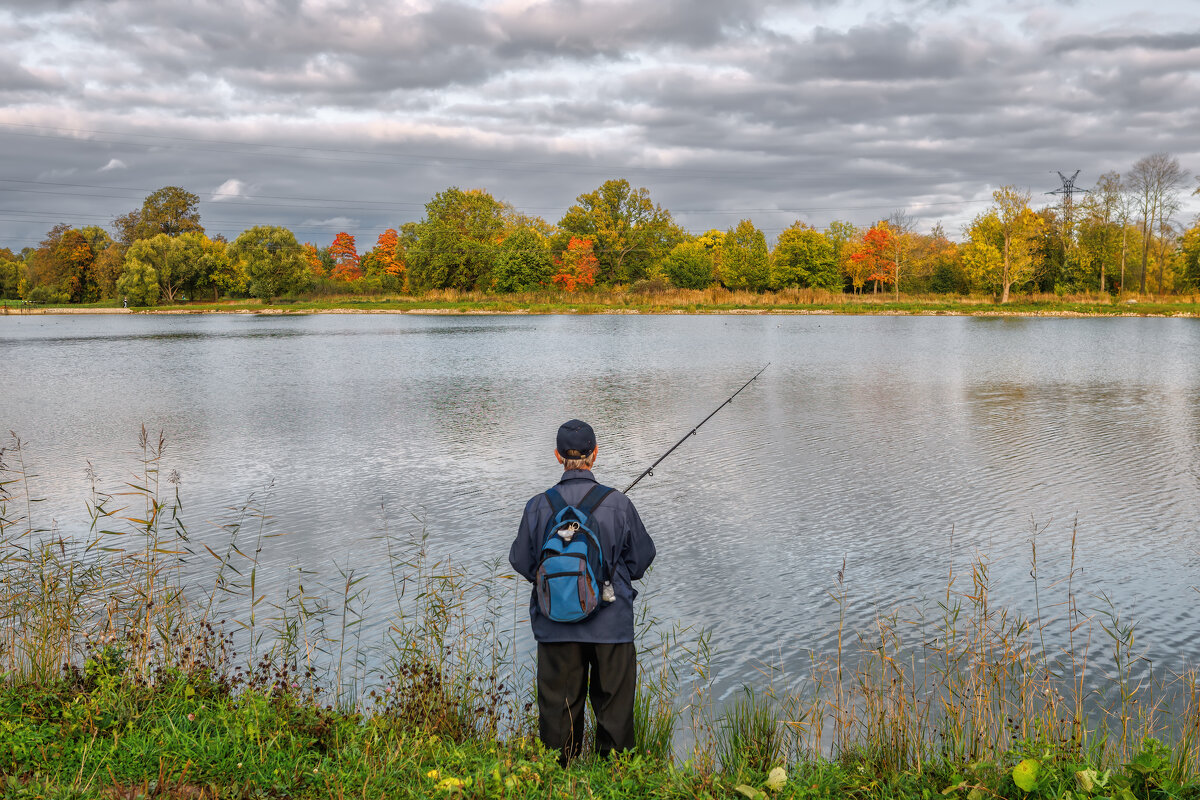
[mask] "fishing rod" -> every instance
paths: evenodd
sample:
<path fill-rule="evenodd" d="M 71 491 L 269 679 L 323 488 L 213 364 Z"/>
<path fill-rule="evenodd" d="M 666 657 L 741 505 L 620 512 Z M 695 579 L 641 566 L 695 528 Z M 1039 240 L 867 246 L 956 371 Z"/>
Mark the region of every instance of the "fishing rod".
<path fill-rule="evenodd" d="M 691 436 L 695 435 L 700 428 L 723 408 L 731 403 L 737 395 L 754 381 L 769 367 L 771 362 L 764 367 L 699 423 L 695 426 L 632 482 L 623 492 L 627 493 L 645 477 L 653 475 L 653 470 Z"/>

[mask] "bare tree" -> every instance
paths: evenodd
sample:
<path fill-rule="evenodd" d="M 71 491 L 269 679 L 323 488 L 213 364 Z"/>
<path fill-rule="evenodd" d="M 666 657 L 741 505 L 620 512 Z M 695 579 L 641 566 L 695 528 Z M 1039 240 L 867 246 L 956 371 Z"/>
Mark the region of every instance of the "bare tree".
<path fill-rule="evenodd" d="M 1120 263 L 1120 289 L 1122 293 L 1126 291 L 1125 280 L 1127 261 L 1127 244 L 1130 221 L 1136 208 L 1136 198 L 1127 181 L 1121 181 L 1119 188 L 1118 202 L 1116 208 L 1116 217 L 1120 224 L 1122 233 Z"/>
<path fill-rule="evenodd" d="M 1129 174 L 1128 183 L 1137 200 L 1137 205 L 1141 215 L 1141 228 L 1143 237 L 1141 261 L 1140 292 L 1145 293 L 1146 287 L 1148 262 L 1152 241 L 1158 231 L 1178 209 L 1178 198 L 1189 172 L 1182 169 L 1177 159 L 1166 153 L 1156 153 L 1137 160 Z M 1158 290 L 1162 290 L 1163 275 L 1161 259 L 1159 259 Z"/>

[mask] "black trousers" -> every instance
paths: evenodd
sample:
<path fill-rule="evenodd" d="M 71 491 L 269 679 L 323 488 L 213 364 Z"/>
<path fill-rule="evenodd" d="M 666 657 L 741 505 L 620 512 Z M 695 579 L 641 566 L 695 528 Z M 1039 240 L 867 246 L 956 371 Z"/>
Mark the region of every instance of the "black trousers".
<path fill-rule="evenodd" d="M 637 683 L 635 647 L 634 643 L 600 644 L 566 642 L 562 643 L 539 643 L 537 678 L 540 738 L 547 748 L 559 749 L 562 764 L 581 753 L 584 729 L 585 702 L 589 695 L 597 724 L 595 745 L 597 753 L 603 756 L 615 750 L 630 750 L 635 748 L 634 701 Z"/>

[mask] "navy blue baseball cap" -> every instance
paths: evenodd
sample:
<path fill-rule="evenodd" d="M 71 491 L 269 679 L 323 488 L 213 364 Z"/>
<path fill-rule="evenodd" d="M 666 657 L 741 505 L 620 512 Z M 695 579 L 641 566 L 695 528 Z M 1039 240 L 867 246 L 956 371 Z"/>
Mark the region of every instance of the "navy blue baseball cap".
<path fill-rule="evenodd" d="M 594 431 L 590 425 L 577 419 L 572 419 L 561 425 L 557 432 L 556 445 L 558 453 L 564 457 L 585 457 L 597 446 Z M 580 454 L 575 456 L 571 451 Z"/>

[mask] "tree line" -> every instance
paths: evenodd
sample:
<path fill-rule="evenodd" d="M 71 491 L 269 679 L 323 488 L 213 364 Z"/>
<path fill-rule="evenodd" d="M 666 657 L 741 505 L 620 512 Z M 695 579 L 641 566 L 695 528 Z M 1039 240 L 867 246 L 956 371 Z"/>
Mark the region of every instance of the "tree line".
<path fill-rule="evenodd" d="M 677 224 L 670 212 L 626 180 L 611 180 L 580 196 L 556 224 L 523 213 L 481 189 L 447 188 L 426 202 L 424 218 L 382 231 L 372 248 L 360 253 L 355 237 L 341 231 L 329 244 L 301 243 L 285 226 L 251 226 L 232 241 L 205 233 L 198 211 L 199 197 L 172 185 L 147 195 L 141 207 L 115 219 L 111 227 L 55 225 L 38 247 L 15 252 L 0 247 L 0 298 L 77 304 L 117 298 L 138 306 L 227 297 L 273 298 L 311 293 L 402 293 L 449 289 L 505 293 L 556 287 L 568 292 L 600 287 L 703 289 L 712 286 L 757 292 L 810 287 L 835 292 L 992 294 L 1007 303 L 1012 292 L 1180 292 L 1200 289 L 1200 219 L 1186 226 L 1177 219 L 1189 176 L 1174 157 L 1161 152 L 1138 160 L 1126 174 L 1105 173 L 1081 201 L 1032 207 L 1030 192 L 1006 185 L 993 192 L 991 205 L 965 226 L 959 241 L 953 241 L 938 223 L 929 233 L 916 232 L 913 216 L 901 210 L 864 228 L 836 219 L 822 230 L 798 220 L 781 232 L 771 248 L 762 230 L 746 218 L 728 229 L 692 234 Z"/>

